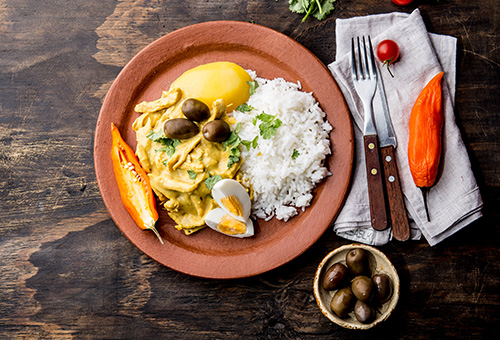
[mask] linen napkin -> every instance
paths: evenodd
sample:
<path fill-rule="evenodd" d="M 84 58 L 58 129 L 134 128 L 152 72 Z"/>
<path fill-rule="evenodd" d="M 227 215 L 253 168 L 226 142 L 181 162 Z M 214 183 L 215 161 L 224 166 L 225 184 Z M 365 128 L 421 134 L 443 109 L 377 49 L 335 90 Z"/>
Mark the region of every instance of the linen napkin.
<path fill-rule="evenodd" d="M 420 239 L 422 234 L 431 246 L 435 245 L 477 219 L 481 217 L 482 199 L 470 165 L 470 161 L 454 116 L 456 45 L 456 38 L 428 33 L 418 9 L 410 14 L 402 13 L 380 14 L 336 20 L 336 60 L 328 66 L 344 95 L 354 121 L 355 154 L 352 185 L 344 206 L 334 222 L 334 229 L 337 235 L 354 241 L 375 245 L 384 245 L 392 239 L 392 230 L 375 231 L 371 227 L 362 135 L 363 117 L 363 110 L 361 101 L 355 92 L 351 77 L 350 61 L 351 37 L 370 35 L 374 49 L 381 40 L 388 39 L 396 41 L 400 49 L 400 60 L 391 66 L 393 78 L 382 64 L 377 62 L 385 89 L 390 113 L 397 140 L 396 157 L 405 204 L 410 223 L 412 239 Z M 419 93 L 434 76 L 441 71 L 445 72 L 443 80 L 443 111 L 445 119 L 443 131 L 443 147 L 440 164 L 441 170 L 435 185 L 428 191 L 427 198 L 430 220 L 427 221 L 422 193 L 414 183 L 409 169 L 407 156 L 409 119 L 412 107 Z M 373 101 L 381 101 L 377 92 Z"/>

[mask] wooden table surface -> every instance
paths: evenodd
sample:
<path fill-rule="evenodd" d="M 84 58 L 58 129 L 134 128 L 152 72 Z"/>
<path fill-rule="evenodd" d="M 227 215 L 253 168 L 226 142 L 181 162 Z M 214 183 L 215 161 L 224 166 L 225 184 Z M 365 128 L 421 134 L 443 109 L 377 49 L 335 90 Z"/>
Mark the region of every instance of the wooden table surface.
<path fill-rule="evenodd" d="M 290 12 L 286 0 L 213 1 L 169 0 L 84 0 L 62 1 L 0 0 L 0 339 L 130 339 L 151 338 L 192 339 L 494 339 L 500 322 L 499 208 L 500 196 L 499 91 L 500 67 L 499 39 L 500 11 L 497 1 L 417 0 L 410 6 L 398 7 L 389 0 L 337 0 L 335 12 L 321 22 L 311 18 L 301 24 L 302 16 Z M 325 255 L 338 246 L 350 243 L 329 231 L 305 253 L 282 267 L 254 277 L 235 280 L 208 280 L 188 276 L 159 265 L 136 249 L 123 235 L 111 219 L 102 201 L 94 172 L 93 147 L 95 126 L 103 99 L 109 87 L 124 65 L 145 46 L 168 33 L 191 24 L 215 20 L 252 21 L 284 33 L 308 48 L 325 64 L 333 62 L 335 53 L 335 19 L 395 11 L 410 12 L 418 6 L 430 32 L 458 37 L 456 116 L 484 201 L 484 217 L 436 246 L 430 247 L 424 240 L 401 243 L 393 242 L 380 248 L 394 263 L 402 279 L 401 298 L 395 313 L 387 322 L 370 331 L 353 331 L 340 328 L 322 316 L 314 300 L 312 285 L 315 269 Z"/>

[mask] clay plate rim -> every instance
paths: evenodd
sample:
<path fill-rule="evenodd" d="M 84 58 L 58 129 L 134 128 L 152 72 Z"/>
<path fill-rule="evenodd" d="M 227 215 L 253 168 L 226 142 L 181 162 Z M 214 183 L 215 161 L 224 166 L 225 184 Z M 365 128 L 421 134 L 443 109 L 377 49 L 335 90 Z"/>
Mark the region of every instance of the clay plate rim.
<path fill-rule="evenodd" d="M 315 299 L 323 315 L 336 324 L 345 328 L 352 329 L 365 330 L 370 329 L 387 320 L 394 310 L 399 300 L 400 292 L 400 280 L 396 269 L 386 255 L 379 250 L 371 246 L 356 243 L 342 246 L 333 250 L 322 260 L 317 269 L 315 274 L 313 288 Z M 376 319 L 372 322 L 368 324 L 364 324 L 357 321 L 354 317 L 352 311 L 350 314 L 351 319 L 343 319 L 334 314 L 329 307 L 331 299 L 335 291 L 329 292 L 323 289 L 322 284 L 323 275 L 330 266 L 337 262 L 343 262 L 345 265 L 345 256 L 348 251 L 356 248 L 360 248 L 371 253 L 369 259 L 371 270 L 375 270 L 378 274 L 383 273 L 387 275 L 391 278 L 393 285 L 393 294 L 391 298 L 382 308 L 382 313 L 377 315 Z"/>
<path fill-rule="evenodd" d="M 343 202 L 350 183 L 354 150 L 352 125 L 345 101 L 335 81 L 326 67 L 311 52 L 294 40 L 281 33 L 259 25 L 234 21 L 217 21 L 192 25 L 168 34 L 149 45 L 139 53 L 125 66 L 111 86 L 104 100 L 96 126 L 94 146 L 95 171 L 102 198 L 113 220 L 127 238 L 141 251 L 156 261 L 174 270 L 197 277 L 224 279 L 247 277 L 263 273 L 283 265 L 303 253 L 323 234 L 337 214 Z M 190 68 L 213 61 L 232 61 L 247 69 L 255 70 L 260 77 L 271 78 L 281 77 L 292 82 L 300 81 L 304 91 L 312 91 L 333 127 L 330 137 L 333 154 L 326 162 L 333 175 L 322 182 L 314 191 L 315 197 L 310 207 L 286 223 L 274 220 L 256 223 L 256 236 L 246 239 L 235 239 L 222 235 L 207 228 L 188 237 L 173 228 L 174 224 L 165 212 L 161 212 L 157 227 L 166 244 L 162 246 L 151 232 L 140 230 L 130 217 L 121 202 L 110 159 L 110 125 L 113 121 L 120 130 L 124 139 L 134 149 L 136 144 L 131 125 L 138 115 L 132 110 L 139 101 L 157 99 L 175 78 Z"/>

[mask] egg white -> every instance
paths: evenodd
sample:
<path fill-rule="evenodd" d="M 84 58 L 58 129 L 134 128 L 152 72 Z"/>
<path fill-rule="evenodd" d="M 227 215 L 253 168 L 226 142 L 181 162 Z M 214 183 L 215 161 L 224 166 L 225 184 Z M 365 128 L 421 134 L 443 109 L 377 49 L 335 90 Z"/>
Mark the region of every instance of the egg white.
<path fill-rule="evenodd" d="M 227 236 L 230 236 L 240 238 L 250 237 L 254 235 L 254 228 L 252 220 L 248 219 L 245 221 L 246 225 L 246 232 L 243 234 L 239 234 L 233 235 L 227 234 L 217 229 L 217 226 L 221 220 L 223 216 L 229 214 L 223 208 L 217 208 L 212 210 L 207 214 L 205 218 L 205 222 L 210 228 L 219 232 Z"/>

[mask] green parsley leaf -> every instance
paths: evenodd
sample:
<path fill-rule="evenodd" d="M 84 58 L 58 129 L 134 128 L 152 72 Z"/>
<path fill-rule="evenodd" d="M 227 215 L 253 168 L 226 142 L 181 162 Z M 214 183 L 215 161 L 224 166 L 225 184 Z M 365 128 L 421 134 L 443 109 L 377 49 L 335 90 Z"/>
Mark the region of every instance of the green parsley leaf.
<path fill-rule="evenodd" d="M 233 164 L 238 162 L 240 159 L 241 153 L 239 147 L 240 144 L 242 144 L 242 141 L 238 135 L 237 136 L 236 130 L 238 130 L 238 124 L 235 131 L 232 131 L 229 137 L 226 141 L 223 142 L 223 149 L 224 151 L 228 150 L 229 154 L 228 162 L 227 167 L 230 168 Z M 241 124 L 240 126 L 239 128 L 241 128 Z"/>
<path fill-rule="evenodd" d="M 337 0 L 289 0 L 289 8 L 291 12 L 302 14 L 306 14 L 302 20 L 304 22 L 310 14 L 317 19 L 322 20 L 326 18 L 334 8 L 333 3 Z"/>
<path fill-rule="evenodd" d="M 245 140 L 241 140 L 241 142 L 249 151 L 252 148 L 256 148 L 258 144 L 258 136 L 259 138 L 258 134 L 257 137 L 256 135 L 252 141 Z"/>
<path fill-rule="evenodd" d="M 219 175 L 213 175 L 215 176 L 211 176 L 207 178 L 206 178 L 204 182 L 208 190 L 212 190 L 214 186 L 218 181 L 222 180 L 222 177 Z"/>
<path fill-rule="evenodd" d="M 260 135 L 265 139 L 268 139 L 275 135 L 276 135 L 277 129 L 282 125 L 282 121 L 277 118 L 274 115 L 271 121 L 261 123 L 259 126 Z"/>
<path fill-rule="evenodd" d="M 254 108 L 246 103 L 244 103 L 242 104 L 236 108 L 237 111 L 245 113 L 245 112 L 249 112 L 253 110 Z"/>
<path fill-rule="evenodd" d="M 253 81 L 247 81 L 247 84 L 250 86 L 249 93 L 250 96 L 254 94 L 256 89 L 258 88 L 258 84 L 255 80 Z"/>
<path fill-rule="evenodd" d="M 294 161 L 300 154 L 296 149 L 295 149 L 294 149 L 292 154 L 291 157 Z"/>
<path fill-rule="evenodd" d="M 264 122 L 270 122 L 275 119 L 275 116 L 267 114 L 263 112 L 262 113 L 256 116 L 256 118 Z"/>
<path fill-rule="evenodd" d="M 187 172 L 191 180 L 192 178 L 192 180 L 196 179 L 197 175 L 197 173 L 195 171 L 191 170 L 187 170 Z"/>
<path fill-rule="evenodd" d="M 252 141 L 252 147 L 255 149 L 257 146 L 258 138 L 258 134 Z"/>
<path fill-rule="evenodd" d="M 165 151 L 170 157 L 175 153 L 176 149 L 177 146 L 181 144 L 179 140 L 166 137 L 163 132 L 163 131 L 156 132 L 156 133 L 151 130 L 146 136 L 149 139 L 156 143 L 158 143 L 163 146 L 159 149 L 155 149 L 155 152 L 161 152 Z"/>
<path fill-rule="evenodd" d="M 152 129 L 146 136 L 149 139 L 153 141 L 154 141 L 162 137 L 163 137 L 164 133 L 161 130 L 155 133 Z"/>
<path fill-rule="evenodd" d="M 230 157 L 229 155 L 227 166 L 229 168 L 234 164 L 238 162 L 240 159 L 240 157 L 239 156 L 231 155 Z"/>
<path fill-rule="evenodd" d="M 223 145 L 223 150 L 226 151 L 228 147 L 236 143 L 239 138 L 237 134 L 236 134 L 233 130 L 227 140 L 223 142 L 222 147 Z"/>
<path fill-rule="evenodd" d="M 247 150 L 250 150 L 252 143 L 251 141 L 245 140 L 241 140 L 241 143 L 245 146 Z"/>
<path fill-rule="evenodd" d="M 235 129 L 234 130 L 234 131 L 237 135 L 241 130 L 241 124 L 239 121 L 236 125 Z"/>

